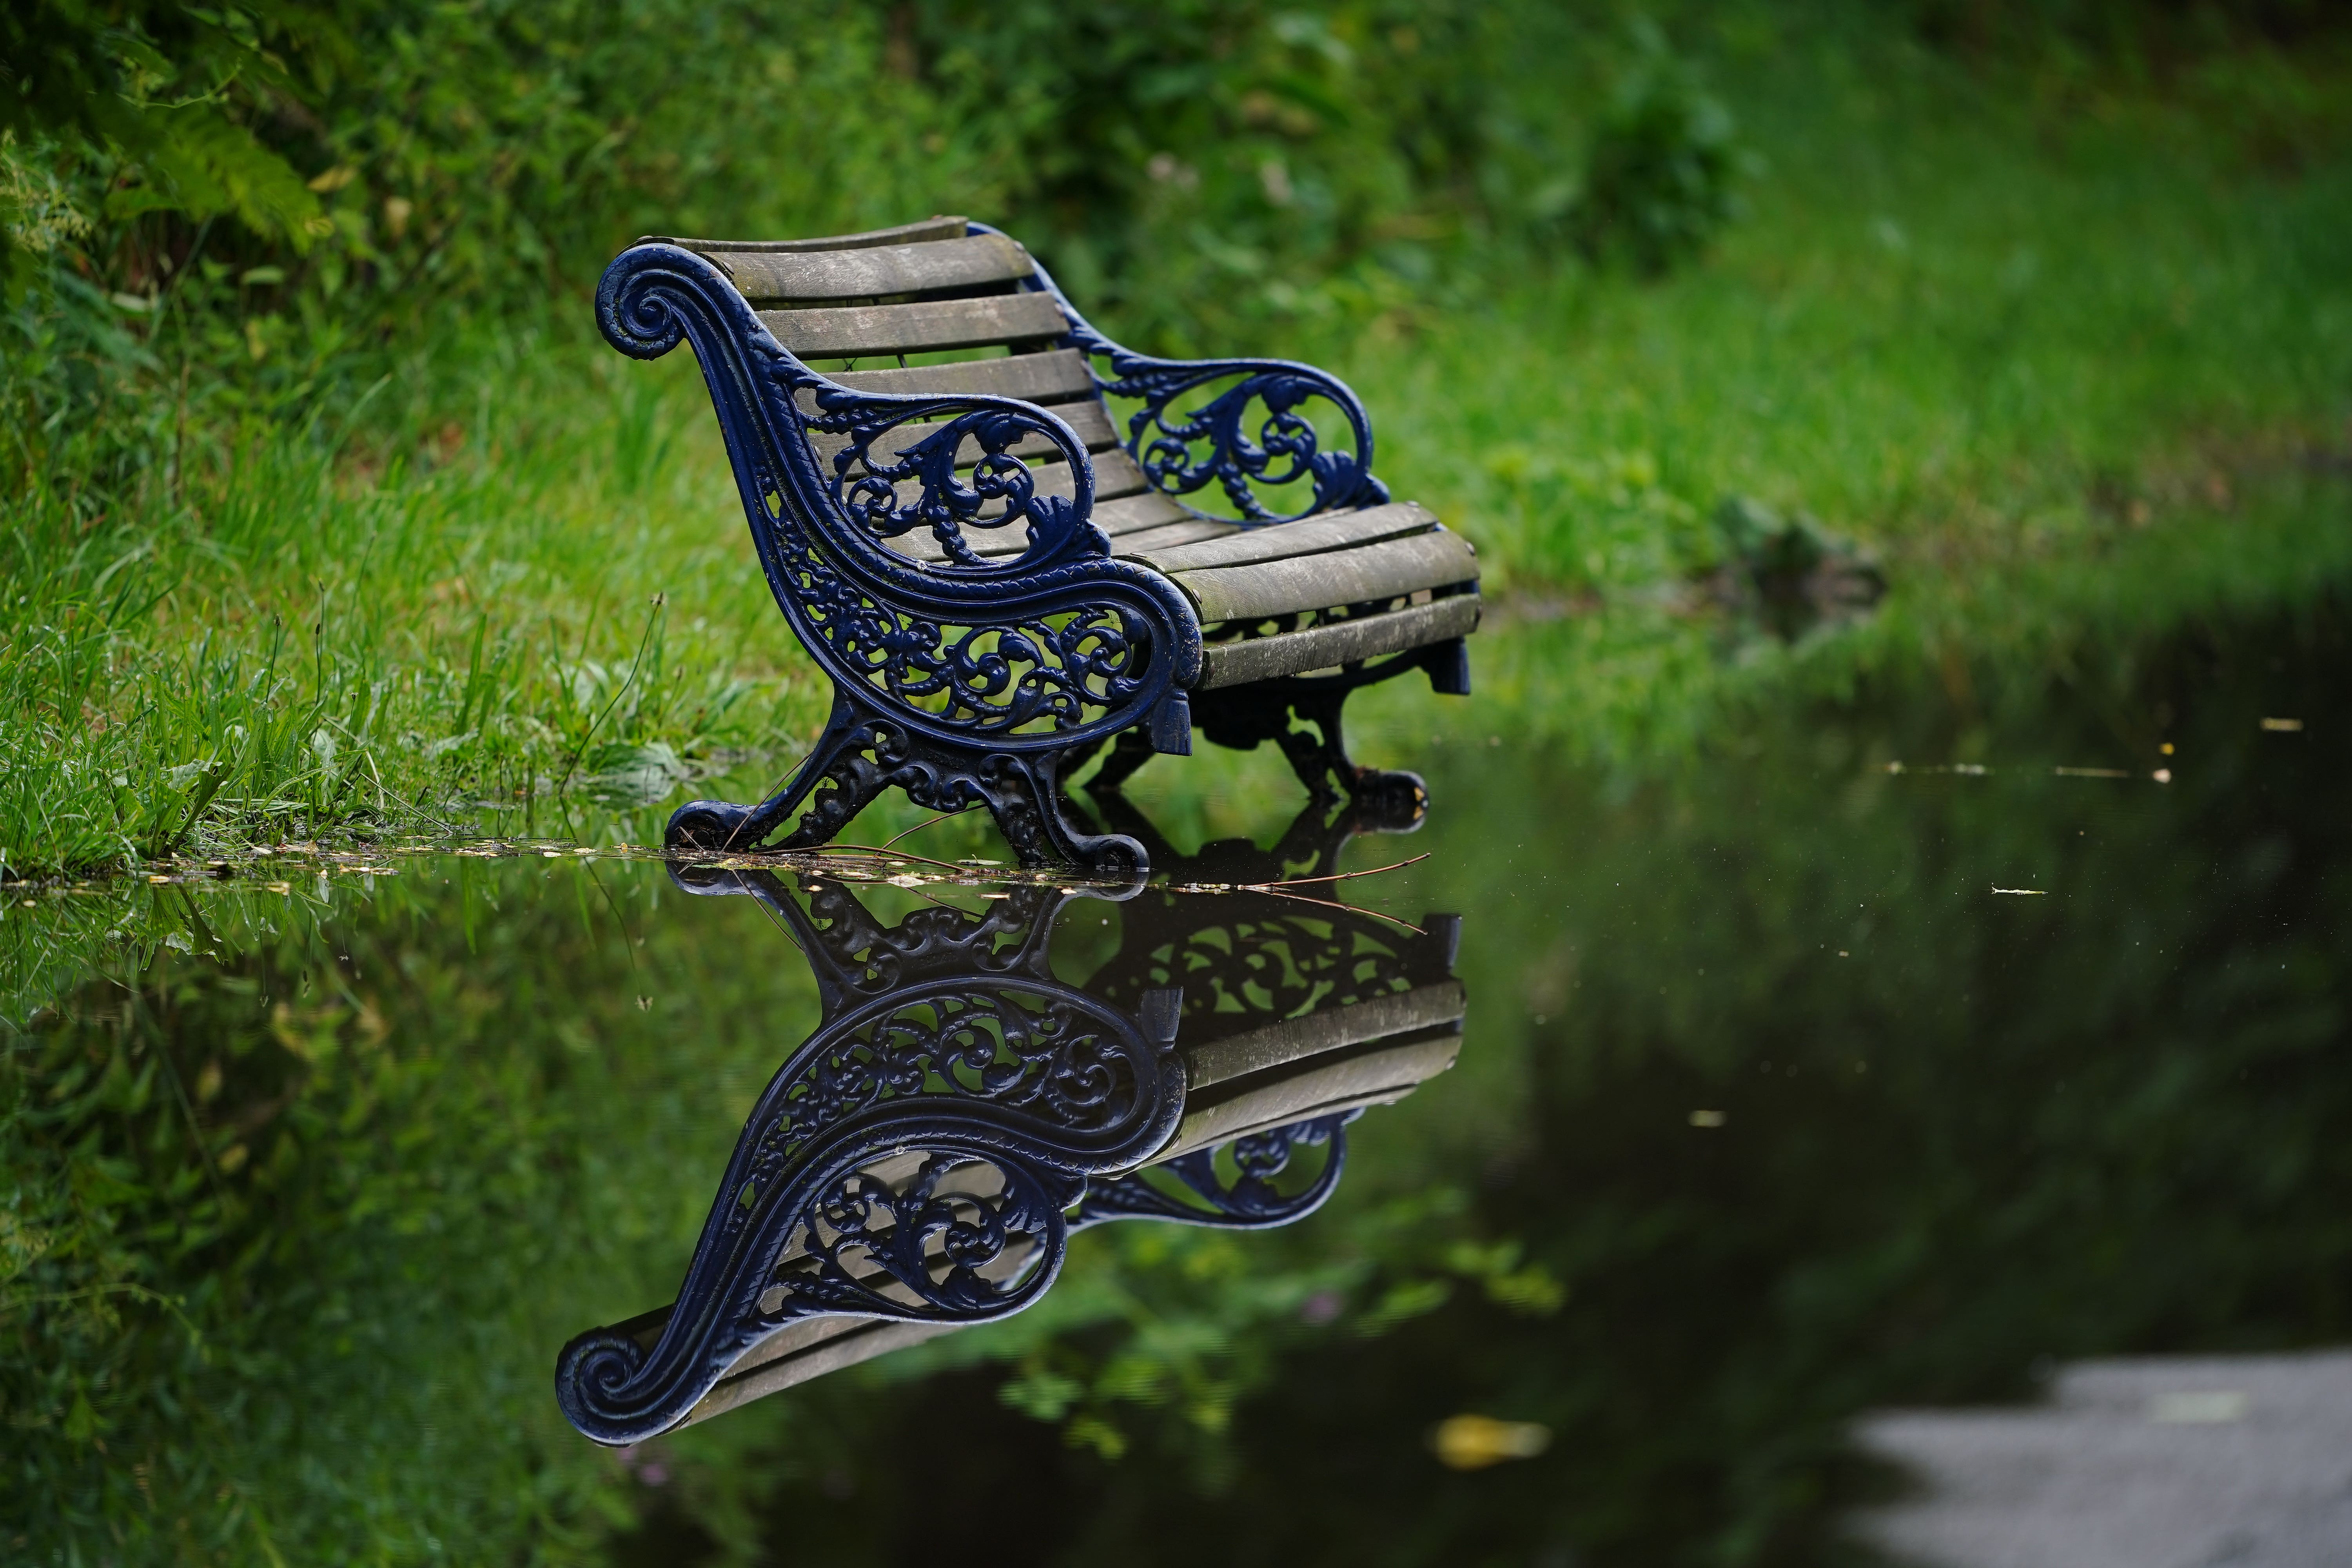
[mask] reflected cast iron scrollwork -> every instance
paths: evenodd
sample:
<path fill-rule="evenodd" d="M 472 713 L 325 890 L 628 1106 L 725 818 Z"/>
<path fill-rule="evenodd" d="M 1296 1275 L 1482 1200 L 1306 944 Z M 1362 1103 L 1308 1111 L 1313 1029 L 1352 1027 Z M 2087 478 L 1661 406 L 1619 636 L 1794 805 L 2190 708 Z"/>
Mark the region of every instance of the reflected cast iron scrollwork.
<path fill-rule="evenodd" d="M 1122 952 L 1084 987 L 1056 978 L 1049 956 L 1056 916 L 1087 893 L 1016 884 L 974 911 L 935 903 L 886 925 L 836 877 L 803 874 L 796 889 L 770 871 L 675 865 L 671 876 L 689 892 L 754 897 L 775 915 L 813 966 L 822 1010 L 819 1026 L 774 1074 L 740 1133 L 673 1309 L 575 1338 L 558 1358 L 558 1402 L 579 1430 L 608 1445 L 635 1442 L 678 1425 L 751 1352 L 806 1319 L 877 1320 L 939 1328 L 986 1321 L 1023 1310 L 1052 1285 L 1072 1231 L 1122 1218 L 1263 1229 L 1312 1214 L 1334 1191 L 1345 1166 L 1345 1127 L 1368 1100 L 1330 1103 L 1236 1124 L 1232 1082 L 1213 1094 L 1230 1131 L 1195 1131 L 1179 1032 L 1213 1043 L 1253 1020 L 1232 1016 L 1234 996 L 1286 984 L 1268 960 L 1310 980 L 1306 1004 L 1396 996 L 1452 954 L 1371 936 L 1370 916 L 1271 924 L 1258 900 L 1145 895 L 1123 905 Z M 1203 973 L 1202 931 L 1229 931 L 1230 974 Z M 1333 858 L 1355 824 L 1318 817 L 1333 842 L 1311 859 Z"/>
<path fill-rule="evenodd" d="M 1090 1185 L 1071 1224 L 1072 1230 L 1120 1218 L 1150 1218 L 1244 1229 L 1270 1228 L 1291 1224 L 1318 1209 L 1336 1190 L 1346 1164 L 1345 1126 L 1361 1113 L 1352 1110 L 1235 1139 L 1230 1144 L 1193 1151 L 1153 1167 L 1172 1175 L 1182 1188 L 1173 1193 L 1147 1180 L 1143 1172 Z M 1328 1146 L 1328 1156 L 1305 1189 L 1286 1194 L 1276 1186 L 1274 1179 L 1285 1173 L 1298 1148 Z M 1229 1177 L 1220 1169 L 1219 1147 L 1229 1150 L 1234 1173 Z"/>
<path fill-rule="evenodd" d="M 795 1319 L 827 1313 L 966 1324 L 1018 1311 L 1051 1284 L 1064 1253 L 1066 1209 L 1084 1194 L 1087 1176 L 1130 1168 L 1166 1141 L 1182 1107 L 1182 1073 L 1173 1056 L 1173 998 L 1154 996 L 1131 1017 L 1054 978 L 1045 960 L 1054 910 L 1072 894 L 1021 888 L 981 915 L 928 910 L 885 937 L 839 883 L 824 883 L 807 912 L 769 873 L 678 869 L 674 874 L 690 891 L 755 896 L 785 921 L 817 968 L 824 1019 L 771 1080 L 740 1135 L 673 1311 L 650 1348 L 627 1333 L 594 1330 L 568 1344 L 558 1364 L 558 1399 L 577 1428 L 607 1444 L 635 1441 L 675 1425 L 748 1348 Z"/>

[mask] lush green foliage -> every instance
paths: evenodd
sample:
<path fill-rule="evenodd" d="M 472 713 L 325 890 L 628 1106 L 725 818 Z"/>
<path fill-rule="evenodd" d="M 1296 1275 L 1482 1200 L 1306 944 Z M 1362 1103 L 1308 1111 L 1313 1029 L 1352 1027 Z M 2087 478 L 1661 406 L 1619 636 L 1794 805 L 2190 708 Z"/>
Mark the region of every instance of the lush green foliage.
<path fill-rule="evenodd" d="M 7 23 L 23 72 L 0 135 L 0 205 L 16 258 L 0 405 L 15 438 L 0 455 L 11 512 L 0 730 L 13 758 L 0 810 L 0 863 L 21 874 L 153 857 L 213 829 L 257 837 L 408 822 L 616 778 L 644 795 L 749 744 L 773 749 L 806 703 L 788 649 L 753 646 L 767 629 L 740 552 L 711 553 L 723 490 L 682 395 L 588 349 L 584 298 L 604 258 L 635 232 L 809 233 L 956 207 L 1013 222 L 1090 297 L 1147 342 L 1196 342 L 1405 307 L 1431 284 L 1433 254 L 1518 233 L 1542 215 L 1514 204 L 1533 163 L 1558 163 L 1575 121 L 1557 94 L 1533 108 L 1501 17 L 1339 4 L 1276 16 L 1213 3 L 1067 17 L 1051 8 L 803 7 L 785 29 L 754 6 L 431 6 L 386 1 L 334 6 L 36 5 Z M 643 606 L 668 588 L 691 610 L 646 622 Z M 700 472 L 682 489 L 671 458 L 691 453 Z M 1489 89 L 1517 82 L 1518 111 Z"/>
<path fill-rule="evenodd" d="M 739 1123 L 784 1046 L 814 1021 L 813 981 L 750 901 L 680 899 L 655 866 L 576 862 L 405 859 L 377 886 L 177 888 L 107 899 L 110 940 L 0 1048 L 0 1414 L 18 1437 L 0 1488 L 16 1552 L 48 1563 L 109 1533 L 140 1560 L 582 1558 L 604 1521 L 627 1520 L 626 1471 L 564 1429 L 545 1391 L 552 1349 L 578 1330 L 664 1300 Z M 1461 1193 L 1438 1184 L 1411 1200 L 1373 1205 L 1349 1221 L 1341 1257 L 1313 1250 L 1268 1271 L 1253 1239 L 1127 1226 L 1089 1241 L 1071 1286 L 1019 1322 L 945 1353 L 1025 1363 L 1011 1398 L 1111 1454 L 1135 1405 L 1180 1399 L 1202 1473 L 1217 1470 L 1223 1420 L 1316 1292 L 1345 1292 L 1347 1327 L 1374 1334 L 1444 1300 L 1448 1280 L 1464 1278 L 1530 1311 L 1556 1304 L 1541 1272 L 1460 1227 Z M 82 914 L 74 897 L 56 894 L 5 918 L 16 943 Z M 730 1426 L 735 1444 L 784 1418 L 779 1408 Z M 920 901 L 882 889 L 886 920 Z"/>
<path fill-rule="evenodd" d="M 779 42 L 736 12 L 635 12 L 619 30 L 572 13 L 373 9 L 337 19 L 312 51 L 200 27 L 184 67 L 223 82 L 210 107 L 319 182 L 336 231 L 299 255 L 250 226 L 155 209 L 104 222 L 105 191 L 140 188 L 135 147 L 57 112 L 7 149 L 13 231 L 50 266 L 17 307 L 5 389 L 16 444 L 0 725 L 9 750 L 0 858 L 20 872 L 145 857 L 215 834 L 268 837 L 425 821 L 493 802 L 650 795 L 739 755 L 788 751 L 814 708 L 726 523 L 727 490 L 687 365 L 625 366 L 583 343 L 577 291 L 608 247 L 636 227 L 799 228 L 887 219 L 933 205 L 1012 212 L 1124 331 L 1297 348 L 1335 357 L 1373 400 L 1391 481 L 1434 503 L 1485 547 L 1488 584 L 1534 612 L 1609 610 L 1579 630 L 1580 679 L 1538 695 L 1538 718 L 1610 745 L 1703 727 L 1725 640 L 1696 589 L 1723 562 L 1711 518 L 1727 494 L 1817 514 L 1887 561 L 1897 620 L 1958 636 L 1995 601 L 1968 580 L 2045 557 L 2087 558 L 2252 488 L 2334 437 L 2352 336 L 2342 289 L 2342 95 L 2260 47 L 2191 58 L 2156 87 L 2076 73 L 2056 100 L 2031 102 L 1883 31 L 1765 9 L 1693 17 L 1681 35 L 1711 60 L 1768 155 L 1745 223 L 1713 263 L 1656 285 L 1565 267 L 1509 275 L 1548 233 L 1655 261 L 1680 252 L 1725 202 L 1722 121 L 1663 47 L 1515 16 L 1335 10 L 1272 20 L 1185 6 L 1108 25 L 942 7 L 822 16 Z M 1590 160 L 1561 169 L 1563 83 L 1593 83 Z M 315 123 L 256 107 L 280 88 L 312 93 Z M 278 75 L 237 77 L 234 51 L 267 44 Z M 422 331 L 385 329 L 429 300 Z"/>

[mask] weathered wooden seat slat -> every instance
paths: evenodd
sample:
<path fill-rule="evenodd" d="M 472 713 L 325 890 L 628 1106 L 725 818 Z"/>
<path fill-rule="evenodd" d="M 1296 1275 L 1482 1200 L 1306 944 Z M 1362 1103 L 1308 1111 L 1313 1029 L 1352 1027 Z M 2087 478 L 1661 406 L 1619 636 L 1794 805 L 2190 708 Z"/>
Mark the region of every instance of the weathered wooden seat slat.
<path fill-rule="evenodd" d="M 1459 535 L 1434 531 L 1344 550 L 1249 564 L 1169 572 L 1169 575 L 1192 600 L 1203 626 L 1229 621 L 1248 622 L 1350 605 L 1385 602 L 1476 579 L 1475 559 Z"/>
<path fill-rule="evenodd" d="M 1297 668 L 1320 669 L 1339 668 L 1467 636 L 1476 629 L 1480 608 L 1475 595 L 1460 595 L 1417 605 L 1386 615 L 1330 622 L 1318 626 L 1205 647 L 1203 674 L 1197 691 L 1245 686 L 1280 678 L 1285 671 Z"/>
<path fill-rule="evenodd" d="M 835 715 L 814 750 L 775 796 L 753 806 L 696 801 L 672 817 L 673 842 L 727 849 L 824 842 L 881 790 L 896 784 L 935 810 L 987 805 L 1024 862 L 1068 862 L 1115 879 L 1146 868 L 1134 839 L 1086 830 L 1063 792 L 1066 780 L 1108 742 L 1118 742 L 1088 788 L 1110 791 L 1154 752 L 1187 752 L 1194 728 L 1223 745 L 1276 742 L 1318 798 L 1342 791 L 1412 817 L 1425 796 L 1416 776 L 1359 768 L 1346 757 L 1339 714 L 1350 689 L 1418 668 L 1443 692 L 1467 692 L 1465 637 L 1478 623 L 1476 554 L 1424 508 L 1393 501 L 1371 471 L 1372 430 L 1352 391 L 1314 367 L 1276 360 L 1168 361 L 1130 353 L 1090 327 L 1017 240 L 958 216 L 860 234 L 776 242 L 645 239 L 613 262 L 599 294 L 600 322 L 617 349 L 648 358 L 690 340 L 704 370 L 762 563 L 785 617 L 835 684 Z"/>
<path fill-rule="evenodd" d="M 1139 551 L 1122 549 L 1118 553 L 1171 574 L 1295 559 L 1428 532 L 1438 526 L 1438 519 L 1416 502 L 1398 502 L 1353 511 L 1333 513 L 1291 523 L 1277 531 L 1233 529 L 1211 541 Z"/>

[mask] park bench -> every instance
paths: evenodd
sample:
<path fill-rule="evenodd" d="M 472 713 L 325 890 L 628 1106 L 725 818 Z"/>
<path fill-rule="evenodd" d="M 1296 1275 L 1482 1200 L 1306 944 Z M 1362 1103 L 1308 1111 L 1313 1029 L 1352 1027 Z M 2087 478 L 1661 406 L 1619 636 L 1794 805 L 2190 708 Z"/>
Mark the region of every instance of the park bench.
<path fill-rule="evenodd" d="M 1084 892 L 1037 883 L 1013 885 L 978 914 L 933 901 L 887 925 L 835 873 L 783 873 L 734 863 L 672 865 L 679 888 L 704 896 L 750 896 L 763 904 L 814 969 L 823 1015 L 812 1034 L 787 1055 L 745 1123 L 676 1302 L 573 1339 L 558 1357 L 558 1402 L 580 1431 L 606 1444 L 630 1444 L 921 1340 L 1023 1310 L 1053 1284 L 1069 1233 L 1098 1224 L 1137 1219 L 1259 1230 L 1297 1221 L 1321 1206 L 1342 1175 L 1347 1124 L 1368 1107 L 1394 1102 L 1453 1064 L 1461 1047 L 1466 999 L 1454 971 L 1459 921 L 1431 914 L 1416 928 L 1331 902 L 1307 905 L 1273 894 L 1144 890 L 1122 906 L 1118 949 L 1080 986 L 1056 977 L 1050 950 L 1057 927 L 1104 907 Z M 1231 844 L 1203 850 L 1215 868 L 1171 859 L 1171 870 L 1234 869 L 1237 856 L 1279 872 L 1267 852 Z"/>
<path fill-rule="evenodd" d="M 1426 795 L 1416 774 L 1358 768 L 1345 753 L 1340 708 L 1354 689 L 1419 668 L 1441 693 L 1467 694 L 1466 648 L 1480 613 L 1475 551 L 1416 502 L 1395 502 L 1371 471 L 1372 436 L 1364 408 L 1346 384 L 1310 365 L 1263 359 L 1164 360 L 1130 353 L 1092 329 L 1017 242 L 983 224 L 940 217 L 866 234 L 775 243 L 646 238 L 611 263 L 599 288 L 599 322 L 622 353 L 651 359 L 689 341 L 700 362 L 764 570 L 787 621 L 835 685 L 833 713 L 814 748 L 772 797 L 753 805 L 697 800 L 671 817 L 674 847 L 725 850 L 820 845 L 890 785 L 933 811 L 986 805 L 1024 864 L 1060 863 L 1117 879 L 1149 869 L 1141 845 L 1073 820 L 1062 791 L 1079 765 L 1111 746 L 1089 789 L 1112 790 L 1154 752 L 1188 754 L 1196 726 L 1212 742 L 1245 749 L 1274 740 L 1318 800 L 1346 794 L 1377 815 L 1414 817 Z"/>

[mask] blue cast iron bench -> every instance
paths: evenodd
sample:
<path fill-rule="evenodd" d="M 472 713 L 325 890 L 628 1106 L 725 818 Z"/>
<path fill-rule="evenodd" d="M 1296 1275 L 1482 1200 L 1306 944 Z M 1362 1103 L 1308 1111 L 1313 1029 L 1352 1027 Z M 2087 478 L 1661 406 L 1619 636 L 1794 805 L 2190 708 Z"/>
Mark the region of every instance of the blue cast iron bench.
<path fill-rule="evenodd" d="M 1117 879 L 1149 870 L 1138 840 L 1087 829 L 1062 791 L 1080 765 L 1110 746 L 1088 789 L 1112 790 L 1154 752 L 1189 754 L 1192 730 L 1232 748 L 1276 741 L 1318 800 L 1345 793 L 1380 816 L 1416 819 L 1426 796 L 1417 775 L 1356 767 L 1343 747 L 1340 708 L 1354 689 L 1418 668 L 1440 693 L 1468 693 L 1465 638 L 1480 617 L 1475 551 L 1416 502 L 1395 502 L 1371 471 L 1372 437 L 1365 409 L 1343 382 L 1304 363 L 1256 359 L 1170 361 L 1129 353 L 1090 327 L 1017 242 L 983 224 L 940 217 L 866 234 L 775 243 L 646 238 L 613 261 L 599 288 L 599 322 L 621 353 L 650 360 L 688 341 L 703 369 L 762 565 L 786 620 L 835 684 L 833 714 L 816 746 L 772 797 L 753 805 L 697 800 L 673 815 L 667 836 L 680 848 L 801 847 L 825 842 L 887 786 L 940 812 L 985 804 L 1024 865 L 1059 863 Z"/>

